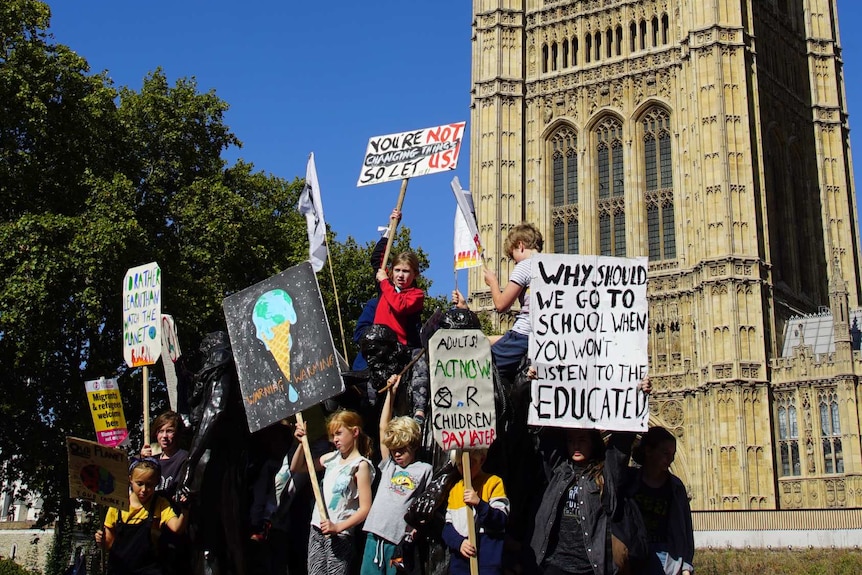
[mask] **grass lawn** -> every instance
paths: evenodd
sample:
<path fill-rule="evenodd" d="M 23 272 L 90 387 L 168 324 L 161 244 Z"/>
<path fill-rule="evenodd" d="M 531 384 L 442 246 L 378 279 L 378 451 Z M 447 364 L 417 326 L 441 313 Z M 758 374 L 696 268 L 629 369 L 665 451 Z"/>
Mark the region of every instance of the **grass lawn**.
<path fill-rule="evenodd" d="M 694 562 L 696 575 L 857 575 L 862 574 L 862 549 L 809 549 L 803 550 L 791 549 L 755 549 L 747 550 L 725 549 L 697 549 Z"/>

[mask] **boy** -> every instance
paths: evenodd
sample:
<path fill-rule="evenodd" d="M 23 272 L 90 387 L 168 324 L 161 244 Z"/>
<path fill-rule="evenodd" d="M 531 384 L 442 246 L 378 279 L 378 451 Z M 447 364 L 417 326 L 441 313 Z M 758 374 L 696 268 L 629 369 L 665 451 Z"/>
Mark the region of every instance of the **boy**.
<path fill-rule="evenodd" d="M 496 274 L 489 269 L 484 268 L 484 282 L 489 286 L 495 308 L 498 313 L 506 313 L 517 299 L 520 304 L 520 310 L 511 329 L 493 343 L 491 349 L 493 361 L 500 375 L 504 380 L 512 381 L 521 361 L 527 355 L 529 335 L 531 331 L 529 311 L 529 288 L 531 277 L 531 265 L 530 258 L 543 250 L 543 239 L 541 233 L 533 224 L 521 223 L 510 230 L 504 245 L 504 250 L 509 258 L 513 259 L 516 263 L 505 289 L 501 290 Z M 458 294 L 456 305 L 464 297 Z"/>
<path fill-rule="evenodd" d="M 509 502 L 506 496 L 502 480 L 497 476 L 486 473 L 482 468 L 487 456 L 487 449 L 470 450 L 470 473 L 472 489 L 465 489 L 465 482 L 463 478 L 454 485 L 449 494 L 445 525 L 442 534 L 442 538 L 450 550 L 450 573 L 454 575 L 470 573 L 469 557 L 478 556 L 479 570 L 480 575 L 496 575 L 502 573 L 502 559 L 505 530 L 509 509 Z M 474 514 L 477 546 L 472 545 L 469 541 L 467 525 L 467 513 Z M 462 451 L 456 449 L 453 453 L 454 463 L 463 477 Z"/>
<path fill-rule="evenodd" d="M 368 533 L 361 568 L 362 575 L 381 574 L 395 574 L 396 570 L 391 564 L 393 552 L 409 528 L 403 518 L 413 499 L 423 491 L 434 470 L 429 464 L 416 460 L 416 453 L 421 441 L 421 430 L 416 421 L 407 416 L 392 418 L 393 404 L 400 377 L 394 374 L 390 379 L 391 386 L 384 402 L 379 423 L 381 460 L 379 467 L 382 477 L 363 530 Z"/>

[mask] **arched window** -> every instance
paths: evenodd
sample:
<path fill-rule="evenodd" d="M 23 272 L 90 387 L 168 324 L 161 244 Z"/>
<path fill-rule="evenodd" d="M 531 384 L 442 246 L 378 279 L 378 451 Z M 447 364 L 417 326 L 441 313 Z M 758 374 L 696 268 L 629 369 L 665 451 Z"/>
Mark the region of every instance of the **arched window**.
<path fill-rule="evenodd" d="M 608 28 L 606 31 L 606 57 L 609 58 L 613 56 L 613 42 L 614 38 L 612 29 Z"/>
<path fill-rule="evenodd" d="M 548 73 L 548 66 L 549 52 L 547 44 L 542 44 L 542 73 Z"/>
<path fill-rule="evenodd" d="M 596 31 L 594 36 L 595 50 L 595 60 L 598 61 L 601 59 L 602 34 L 600 31 Z"/>
<path fill-rule="evenodd" d="M 630 27 L 630 52 L 632 53 L 636 51 L 637 31 L 637 25 L 635 22 L 631 22 Z"/>
<path fill-rule="evenodd" d="M 590 63 L 592 54 L 591 55 L 592 49 L 592 35 L 589 33 L 587 33 L 585 39 L 585 59 L 586 63 Z"/>
<path fill-rule="evenodd" d="M 599 123 L 594 131 L 597 174 L 599 226 L 599 246 L 601 255 L 626 256 L 625 237 L 624 169 L 621 122 L 609 116 Z"/>
<path fill-rule="evenodd" d="M 623 33 L 623 29 L 621 25 L 618 25 L 615 30 L 616 36 L 616 40 L 615 44 L 616 50 L 616 56 L 622 56 Z"/>
<path fill-rule="evenodd" d="M 819 394 L 819 405 L 824 464 L 824 472 L 828 474 L 844 473 L 843 452 L 842 448 L 839 409 L 836 392 L 832 390 L 821 390 Z"/>
<path fill-rule="evenodd" d="M 647 22 L 644 20 L 640 20 L 640 32 L 639 36 L 640 44 L 640 49 L 642 50 L 646 49 L 647 27 Z"/>
<path fill-rule="evenodd" d="M 669 18 L 667 14 L 663 14 L 661 22 L 662 22 L 662 44 L 667 45 L 669 41 Z"/>
<path fill-rule="evenodd" d="M 577 37 L 574 37 L 571 44 L 572 48 L 572 56 L 571 60 L 572 66 L 578 66 L 578 50 L 579 46 Z"/>
<path fill-rule="evenodd" d="M 562 43 L 562 68 L 566 68 L 569 67 L 569 44 L 568 39 L 564 39 Z"/>
<path fill-rule="evenodd" d="M 799 440 L 796 405 L 791 394 L 780 394 L 776 399 L 778 406 L 777 412 L 778 418 L 778 434 L 781 464 L 779 476 L 801 476 L 801 466 L 799 448 Z"/>
<path fill-rule="evenodd" d="M 571 128 L 564 126 L 556 131 L 550 139 L 550 150 L 552 158 L 552 216 L 554 235 L 554 253 L 562 253 L 575 254 L 579 253 L 578 229 L 578 183 L 577 138 L 576 134 Z"/>
<path fill-rule="evenodd" d="M 551 46 L 551 71 L 557 71 L 558 67 L 558 44 L 554 41 Z"/>
<path fill-rule="evenodd" d="M 644 155 L 645 200 L 647 209 L 648 250 L 650 261 L 676 258 L 675 223 L 673 185 L 673 170 L 669 116 L 663 108 L 653 107 L 646 113 L 641 121 Z"/>
<path fill-rule="evenodd" d="M 657 16 L 653 16 L 651 23 L 652 25 L 652 47 L 657 47 L 659 44 L 659 20 Z"/>

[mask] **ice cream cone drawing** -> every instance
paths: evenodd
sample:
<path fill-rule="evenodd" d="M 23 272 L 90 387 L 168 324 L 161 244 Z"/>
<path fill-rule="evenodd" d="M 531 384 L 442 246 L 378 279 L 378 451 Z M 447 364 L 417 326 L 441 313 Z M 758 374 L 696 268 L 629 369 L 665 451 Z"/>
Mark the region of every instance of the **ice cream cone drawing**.
<path fill-rule="evenodd" d="M 264 293 L 257 299 L 253 311 L 253 320 L 256 330 L 256 336 L 271 353 L 284 377 L 288 388 L 288 397 L 291 402 L 296 402 L 298 398 L 298 391 L 291 385 L 290 354 L 292 339 L 289 328 L 298 320 L 290 295 L 282 289 L 276 289 Z"/>

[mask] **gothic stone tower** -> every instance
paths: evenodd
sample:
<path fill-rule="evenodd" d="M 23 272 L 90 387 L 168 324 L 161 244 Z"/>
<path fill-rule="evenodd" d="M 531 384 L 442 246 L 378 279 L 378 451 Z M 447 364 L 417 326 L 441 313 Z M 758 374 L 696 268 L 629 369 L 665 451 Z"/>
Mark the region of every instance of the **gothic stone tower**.
<path fill-rule="evenodd" d="M 512 268 L 501 247 L 507 229 L 523 220 L 535 222 L 546 236 L 546 252 L 650 257 L 650 372 L 656 391 L 652 399 L 651 422 L 672 429 L 679 439 L 675 471 L 689 485 L 694 509 L 715 510 L 826 506 L 831 481 L 861 474 L 858 401 L 859 360 L 839 336 L 835 354 L 843 353 L 844 361 L 809 359 L 811 367 L 780 358 L 787 320 L 843 301 L 836 327 L 846 328 L 848 310 L 860 306 L 859 241 L 835 0 L 474 0 L 471 186 L 477 202 L 477 215 L 491 264 L 504 282 Z M 470 288 L 476 307 L 490 309 L 490 297 L 478 272 L 471 272 Z M 842 464 L 838 467 L 827 426 L 834 402 Z M 837 506 L 862 506 L 862 485 L 847 489 Z M 805 438 L 798 429 L 797 410 L 809 429 Z M 826 408 L 817 400 L 826 389 Z M 795 470 L 809 483 L 803 489 Z M 827 449 L 834 465 L 824 464 Z"/>

